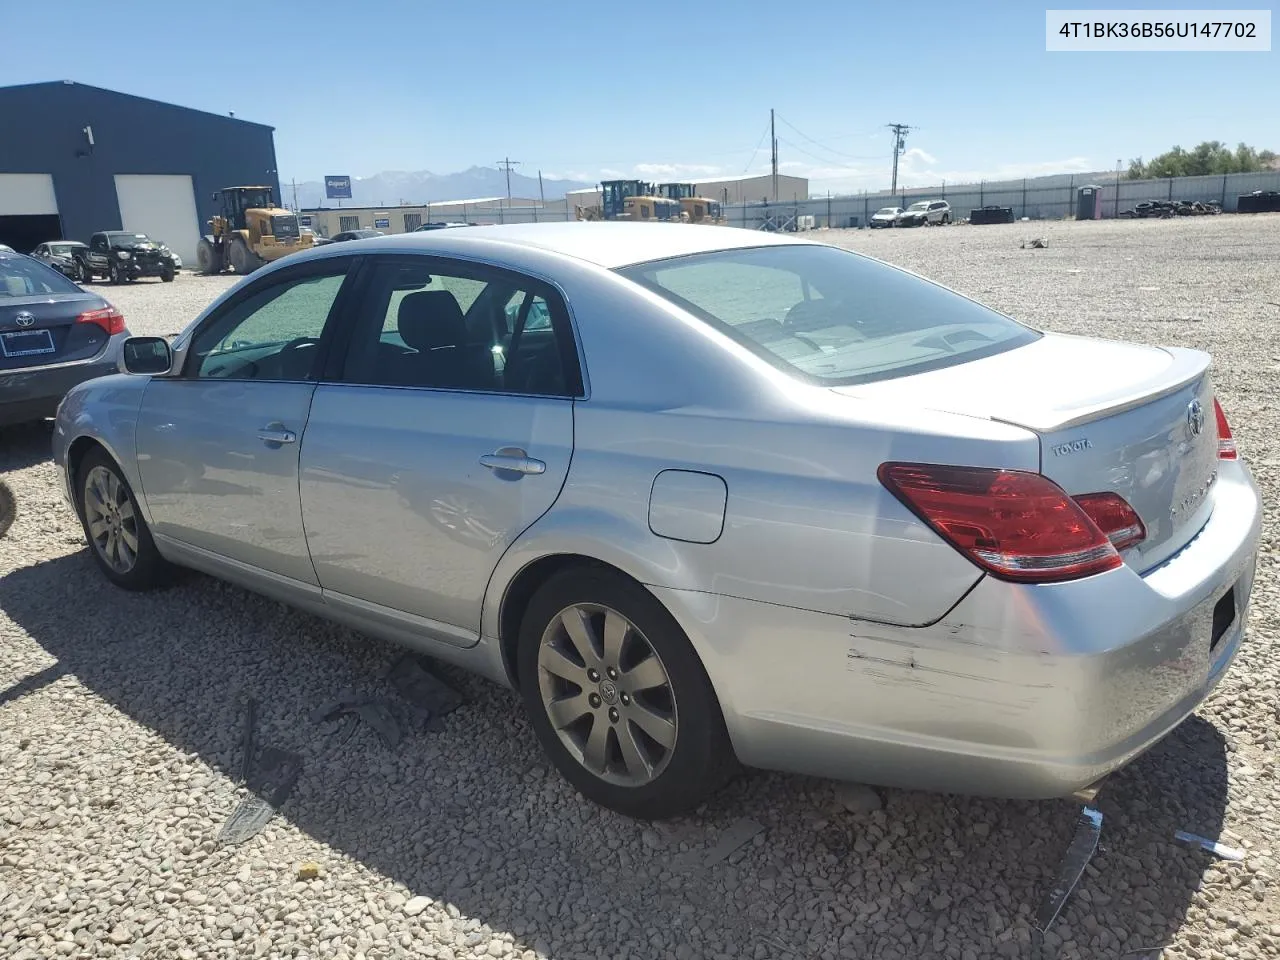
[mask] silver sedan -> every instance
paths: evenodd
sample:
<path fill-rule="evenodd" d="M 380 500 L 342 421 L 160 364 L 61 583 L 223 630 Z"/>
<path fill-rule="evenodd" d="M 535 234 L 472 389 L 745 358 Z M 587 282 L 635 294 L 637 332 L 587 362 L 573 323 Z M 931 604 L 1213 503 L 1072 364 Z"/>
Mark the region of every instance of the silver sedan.
<path fill-rule="evenodd" d="M 915 275 L 827 245 L 726 227 L 571 222 L 425 232 L 326 246 L 253 273 L 215 302 L 174 340 L 127 340 L 122 373 L 76 387 L 60 406 L 54 454 L 101 571 L 127 590 L 158 586 L 174 566 L 193 567 L 487 676 L 520 692 L 542 745 L 565 777 L 589 798 L 634 817 L 668 817 L 707 798 L 740 764 L 886 785 L 1031 798 L 1063 796 L 1092 785 L 1162 737 L 1194 709 L 1223 675 L 1243 639 L 1260 529 L 1260 499 L 1216 398 L 1207 354 L 1041 333 Z"/>

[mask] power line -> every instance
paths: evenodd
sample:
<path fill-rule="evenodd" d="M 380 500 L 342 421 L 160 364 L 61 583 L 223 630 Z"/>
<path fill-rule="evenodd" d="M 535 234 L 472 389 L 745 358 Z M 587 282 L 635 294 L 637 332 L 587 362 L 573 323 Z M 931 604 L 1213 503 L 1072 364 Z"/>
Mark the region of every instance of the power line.
<path fill-rule="evenodd" d="M 899 158 L 905 148 L 905 136 L 911 129 L 907 124 L 893 123 L 885 125 L 894 132 L 894 139 L 891 194 L 897 192 L 897 185 Z"/>
<path fill-rule="evenodd" d="M 769 127 L 766 127 L 762 132 L 750 159 L 743 169 L 744 174 L 747 172 L 758 154 L 760 148 L 769 132 Z"/>
<path fill-rule="evenodd" d="M 810 143 L 836 156 L 852 160 L 870 160 L 881 159 L 880 155 L 870 156 L 858 156 L 850 155 L 822 143 L 807 135 L 783 117 L 779 116 L 779 119 L 801 137 Z M 852 136 L 861 136 L 864 134 L 853 134 Z"/>

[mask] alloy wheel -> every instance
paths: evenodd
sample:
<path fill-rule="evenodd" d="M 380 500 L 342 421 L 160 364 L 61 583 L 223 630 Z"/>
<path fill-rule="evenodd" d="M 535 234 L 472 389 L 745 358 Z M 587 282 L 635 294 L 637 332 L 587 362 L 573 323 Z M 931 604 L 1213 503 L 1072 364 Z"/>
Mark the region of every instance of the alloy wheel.
<path fill-rule="evenodd" d="M 608 783 L 629 787 L 643 786 L 661 775 L 674 753 L 679 728 L 676 702 L 669 674 L 659 655 L 641 631 L 622 614 L 604 605 L 583 603 L 568 606 L 551 619 L 542 637 L 538 652 L 538 680 L 542 704 L 561 742 L 582 767 Z"/>
<path fill-rule="evenodd" d="M 135 507 L 125 486 L 114 472 L 100 465 L 92 468 L 85 479 L 84 500 L 86 527 L 95 550 L 114 572 L 127 575 L 137 563 L 139 545 L 138 520 Z"/>

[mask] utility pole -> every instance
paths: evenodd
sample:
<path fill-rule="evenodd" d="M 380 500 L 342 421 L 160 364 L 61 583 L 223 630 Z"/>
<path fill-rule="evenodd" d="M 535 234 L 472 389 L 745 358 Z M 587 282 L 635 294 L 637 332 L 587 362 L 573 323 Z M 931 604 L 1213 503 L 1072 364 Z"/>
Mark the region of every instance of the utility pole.
<path fill-rule="evenodd" d="M 894 138 L 891 194 L 896 194 L 897 189 L 899 158 L 905 148 L 905 137 L 911 128 L 907 125 L 899 123 L 893 123 L 886 126 L 894 132 Z"/>
<path fill-rule="evenodd" d="M 291 180 L 293 200 L 293 209 L 296 214 L 298 210 L 296 180 L 297 179 Z"/>
<path fill-rule="evenodd" d="M 511 198 L 510 174 L 512 166 L 520 165 L 520 161 L 511 161 L 508 157 L 496 162 L 498 166 L 503 167 L 506 173 L 507 200 L 509 207 Z"/>
<path fill-rule="evenodd" d="M 539 169 L 538 175 L 540 203 L 545 206 L 545 196 L 543 187 L 543 183 L 541 171 Z"/>
<path fill-rule="evenodd" d="M 1118 218 L 1120 199 L 1121 159 L 1117 158 L 1116 171 L 1115 210 L 1113 217 Z"/>
<path fill-rule="evenodd" d="M 771 108 L 771 123 L 770 128 L 771 146 L 772 196 L 772 200 L 776 203 L 778 199 L 778 143 L 775 131 L 775 126 L 774 109 Z"/>

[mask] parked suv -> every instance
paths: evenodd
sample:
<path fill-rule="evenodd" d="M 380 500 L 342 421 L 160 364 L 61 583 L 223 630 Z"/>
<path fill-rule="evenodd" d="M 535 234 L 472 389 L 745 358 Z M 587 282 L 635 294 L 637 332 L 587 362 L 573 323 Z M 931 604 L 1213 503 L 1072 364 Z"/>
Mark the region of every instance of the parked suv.
<path fill-rule="evenodd" d="M 175 259 L 167 247 L 152 240 L 145 234 L 126 231 L 103 231 L 92 235 L 87 249 L 76 253 L 83 266 L 83 277 L 85 282 L 105 276 L 112 284 L 135 280 L 141 277 L 158 277 L 164 282 L 172 282 L 176 272 Z"/>
<path fill-rule="evenodd" d="M 923 226 L 943 224 L 948 224 L 952 221 L 950 204 L 944 200 L 914 202 L 897 216 L 896 225 L 900 227 Z"/>

